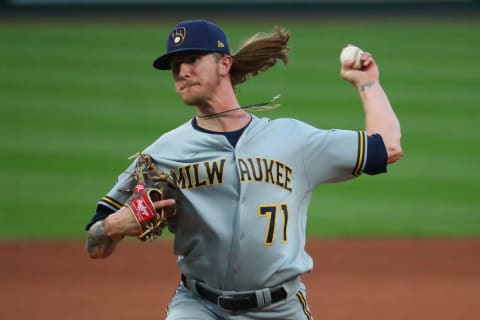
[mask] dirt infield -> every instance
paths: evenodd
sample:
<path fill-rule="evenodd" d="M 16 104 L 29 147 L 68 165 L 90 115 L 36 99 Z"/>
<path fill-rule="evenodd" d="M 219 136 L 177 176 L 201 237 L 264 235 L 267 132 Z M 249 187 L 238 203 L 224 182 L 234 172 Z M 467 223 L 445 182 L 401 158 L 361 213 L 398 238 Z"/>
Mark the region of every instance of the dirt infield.
<path fill-rule="evenodd" d="M 316 320 L 384 319 L 395 320 L 400 319 L 471 320 L 480 318 L 480 239 L 468 240 L 318 240 L 309 239 L 307 249 L 316 262 L 314 272 L 303 277 L 308 289 L 308 300 Z M 171 242 L 163 241 L 142 244 L 135 241 L 122 243 L 112 258 L 100 261 L 88 259 L 81 242 L 42 242 L 0 243 L 0 314 L 2 319 L 46 319 L 50 320 L 103 319 L 164 319 L 164 309 L 170 299 L 179 280 L 179 275 L 171 249 Z"/>

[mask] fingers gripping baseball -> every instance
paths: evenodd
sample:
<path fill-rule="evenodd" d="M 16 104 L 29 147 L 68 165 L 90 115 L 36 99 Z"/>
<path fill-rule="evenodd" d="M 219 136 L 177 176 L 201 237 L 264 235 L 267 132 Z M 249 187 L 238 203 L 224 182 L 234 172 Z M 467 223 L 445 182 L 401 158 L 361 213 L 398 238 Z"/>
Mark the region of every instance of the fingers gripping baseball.
<path fill-rule="evenodd" d="M 359 48 L 349 44 L 343 48 L 340 57 L 341 69 L 340 74 L 342 78 L 356 86 L 360 85 L 362 83 L 370 81 L 378 81 L 379 77 L 379 72 L 375 61 L 370 53 L 366 52 Z"/>

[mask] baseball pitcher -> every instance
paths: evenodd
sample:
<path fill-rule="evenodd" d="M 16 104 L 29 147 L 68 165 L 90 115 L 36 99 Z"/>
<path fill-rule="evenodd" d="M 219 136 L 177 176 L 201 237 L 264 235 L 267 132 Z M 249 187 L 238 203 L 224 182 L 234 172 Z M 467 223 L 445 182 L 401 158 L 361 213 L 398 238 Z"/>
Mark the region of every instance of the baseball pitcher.
<path fill-rule="evenodd" d="M 114 185 L 97 204 L 96 213 L 88 224 L 87 251 L 92 258 L 107 258 L 124 236 L 136 236 L 143 240 L 152 240 L 160 235 L 165 226 L 175 235 L 174 249 L 181 275 L 178 288 L 168 307 L 166 320 L 201 319 L 206 320 L 229 319 L 313 319 L 301 274 L 312 271 L 313 261 L 305 250 L 307 215 L 312 193 L 319 184 L 353 179 L 363 173 L 372 175 L 388 171 L 386 166 L 402 157 L 400 124 L 380 83 L 378 68 L 370 52 L 362 52 L 360 59 L 361 67 L 353 68 L 355 60 L 344 61 L 341 66 L 341 77 L 355 86 L 361 99 L 366 123 L 364 130 L 324 130 L 294 119 L 269 119 L 252 115 L 249 109 L 273 107 L 276 101 L 241 107 L 235 93 L 236 88 L 250 77 L 267 70 L 279 61 L 288 63 L 290 33 L 278 27 L 271 33 L 259 33 L 247 40 L 236 53 L 231 53 L 225 32 L 218 26 L 207 20 L 191 20 L 178 23 L 167 36 L 165 53 L 154 61 L 154 68 L 161 70 L 170 70 L 177 94 L 185 105 L 193 107 L 195 116 L 174 130 L 163 134 L 136 157 Z M 143 207 L 134 206 L 140 199 Z"/>

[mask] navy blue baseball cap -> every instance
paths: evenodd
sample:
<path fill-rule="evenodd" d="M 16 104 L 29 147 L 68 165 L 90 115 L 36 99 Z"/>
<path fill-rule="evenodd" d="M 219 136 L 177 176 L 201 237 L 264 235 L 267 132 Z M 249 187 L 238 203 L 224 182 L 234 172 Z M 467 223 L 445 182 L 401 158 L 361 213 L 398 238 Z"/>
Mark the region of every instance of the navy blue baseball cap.
<path fill-rule="evenodd" d="M 215 24 L 206 20 L 187 20 L 176 25 L 169 34 L 166 44 L 167 52 L 156 59 L 153 63 L 154 67 L 161 70 L 170 70 L 170 60 L 175 53 L 193 51 L 216 52 L 230 55 L 230 51 L 225 33 Z"/>

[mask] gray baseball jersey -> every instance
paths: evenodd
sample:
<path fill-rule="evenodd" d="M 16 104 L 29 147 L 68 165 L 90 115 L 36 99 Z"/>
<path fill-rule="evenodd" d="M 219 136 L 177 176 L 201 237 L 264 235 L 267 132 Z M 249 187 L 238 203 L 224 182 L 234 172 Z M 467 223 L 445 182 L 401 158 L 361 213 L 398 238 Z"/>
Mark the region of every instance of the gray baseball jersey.
<path fill-rule="evenodd" d="M 143 151 L 151 155 L 161 169 L 175 169 L 181 192 L 177 204 L 177 218 L 169 227 L 175 235 L 174 249 L 181 272 L 188 277 L 204 281 L 211 287 L 223 290 L 243 291 L 276 286 L 312 269 L 313 263 L 311 257 L 304 251 L 307 213 L 313 190 L 321 183 L 335 182 L 353 178 L 363 172 L 369 160 L 372 173 L 386 171 L 386 153 L 381 139 L 371 139 L 362 131 L 336 130 L 321 130 L 294 119 L 281 119 L 271 120 L 254 116 L 239 138 L 234 147 L 224 134 L 199 130 L 194 121 L 190 121 L 163 135 Z M 91 223 L 117 210 L 125 201 L 127 196 L 117 190 L 130 178 L 134 168 L 134 163 L 120 176 L 117 184 L 98 204 L 96 214 Z"/>

